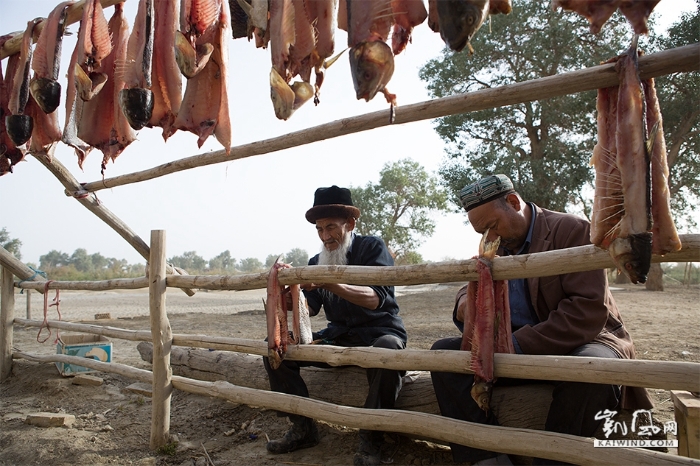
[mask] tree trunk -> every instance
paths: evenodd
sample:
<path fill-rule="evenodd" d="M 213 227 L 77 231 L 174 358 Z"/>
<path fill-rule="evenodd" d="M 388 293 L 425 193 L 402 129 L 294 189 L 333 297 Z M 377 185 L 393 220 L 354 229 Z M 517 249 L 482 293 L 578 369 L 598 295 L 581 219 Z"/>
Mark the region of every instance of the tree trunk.
<path fill-rule="evenodd" d="M 647 291 L 664 291 L 663 280 L 663 271 L 659 263 L 652 263 L 650 268 L 645 286 Z"/>

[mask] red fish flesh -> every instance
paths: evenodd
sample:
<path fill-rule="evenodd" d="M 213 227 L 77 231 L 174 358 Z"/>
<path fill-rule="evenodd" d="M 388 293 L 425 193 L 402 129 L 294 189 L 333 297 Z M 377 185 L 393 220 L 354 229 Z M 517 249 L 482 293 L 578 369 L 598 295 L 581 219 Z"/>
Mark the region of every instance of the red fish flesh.
<path fill-rule="evenodd" d="M 117 3 L 108 25 L 113 42 L 112 52 L 102 60 L 100 67 L 95 70 L 105 74 L 109 77 L 98 95 L 83 104 L 81 119 L 78 126 L 78 137 L 86 143 L 100 150 L 103 154 L 101 169 L 103 175 L 109 160 L 114 161 L 128 145 L 136 139 L 136 135 L 122 111 L 119 102 L 119 96 L 125 85 L 123 76 L 116 71 L 126 59 L 129 36 L 129 25 L 123 13 L 123 3 Z"/>
<path fill-rule="evenodd" d="M 101 66 L 101 61 L 111 53 L 112 47 L 108 24 L 99 0 L 87 0 L 84 4 L 78 35 L 77 43 L 72 55 L 67 76 L 66 109 L 66 119 L 62 137 L 62 141 L 74 148 L 81 168 L 82 163 L 92 147 L 78 137 L 78 127 L 82 114 L 84 101 L 89 100 L 99 93 L 107 80 L 107 74 L 94 71 Z"/>
<path fill-rule="evenodd" d="M 604 24 L 618 8 L 628 20 L 636 34 L 648 34 L 647 20 L 653 9 L 660 0 L 552 0 L 552 5 L 555 9 L 560 7 L 564 10 L 574 11 L 587 19 L 590 24 L 590 32 L 596 34 L 599 32 Z"/>
<path fill-rule="evenodd" d="M 291 265 L 282 263 L 279 257 L 271 268 L 268 276 L 266 308 L 266 316 L 268 335 L 268 356 L 271 367 L 277 370 L 285 356 L 290 339 L 288 325 L 288 313 L 289 309 L 284 286 L 280 285 L 278 277 L 279 270 L 286 268 L 291 268 Z M 290 286 L 290 290 L 293 316 L 293 330 L 290 341 L 295 344 L 308 344 L 312 342 L 312 335 L 309 314 L 300 286 L 297 284 Z"/>
<path fill-rule="evenodd" d="M 147 126 L 157 126 L 163 128 L 163 139 L 167 140 L 176 130 L 174 123 L 182 102 L 182 77 L 177 67 L 174 44 L 178 26 L 179 16 L 178 2 L 170 0 L 155 0 L 154 6 L 155 16 L 154 41 L 152 63 L 152 83 L 151 90 L 153 94 L 153 111 Z"/>
<path fill-rule="evenodd" d="M 504 353 L 514 353 L 511 324 L 507 281 L 494 281 L 491 272 L 491 266 L 500 242 L 500 238 L 492 242 L 486 242 L 488 231 L 482 237 L 477 264 L 479 280 L 470 282 L 467 286 L 465 298 L 459 305 L 463 307 L 464 327 L 461 350 L 471 351 L 470 369 L 474 372 L 474 384 L 471 391 L 472 397 L 482 410 L 488 411 L 494 382 L 493 367 L 493 356 L 495 352 Z"/>
<path fill-rule="evenodd" d="M 215 22 L 206 28 L 204 32 L 197 40 L 197 44 L 208 43 L 212 45 L 212 53 L 207 63 L 199 73 L 188 79 L 184 97 L 174 125 L 178 129 L 187 130 L 199 136 L 198 142 L 199 148 L 212 133 L 224 147 L 227 153 L 231 150 L 231 125 L 229 112 L 227 79 L 228 75 L 228 42 L 230 34 L 230 20 L 228 3 L 221 0 L 216 0 L 218 16 Z M 193 0 L 184 0 L 182 10 L 191 13 L 191 18 L 200 18 L 193 9 L 199 3 Z M 188 27 L 197 32 L 204 23 L 199 21 L 191 20 L 195 22 Z"/>
<path fill-rule="evenodd" d="M 394 24 L 392 32 L 392 51 L 394 55 L 398 55 L 407 45 L 411 40 L 411 34 L 414 27 L 424 22 L 428 14 L 423 2 L 423 0 L 391 0 L 391 7 L 393 15 Z"/>
<path fill-rule="evenodd" d="M 641 83 L 638 72 L 638 55 L 635 36 L 632 47 L 624 54 L 609 61 L 615 63 L 620 82 L 619 86 L 598 90 L 598 142 L 594 150 L 592 161 L 596 170 L 594 207 L 592 216 L 591 243 L 608 250 L 617 267 L 625 273 L 633 283 L 645 283 L 650 265 L 652 251 L 657 254 L 663 254 L 680 249 L 681 245 L 670 211 L 670 198 L 668 186 L 668 170 L 660 110 L 652 80 Z"/>

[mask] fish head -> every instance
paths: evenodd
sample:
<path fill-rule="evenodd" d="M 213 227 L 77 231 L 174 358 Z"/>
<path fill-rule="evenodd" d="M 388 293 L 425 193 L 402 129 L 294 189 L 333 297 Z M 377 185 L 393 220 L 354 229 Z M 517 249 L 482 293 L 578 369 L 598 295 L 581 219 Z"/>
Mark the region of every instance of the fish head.
<path fill-rule="evenodd" d="M 129 124 L 134 130 L 139 130 L 146 126 L 150 120 L 153 112 L 154 104 L 153 92 L 148 89 L 134 88 L 122 89 L 119 93 L 119 105 Z"/>
<path fill-rule="evenodd" d="M 379 92 L 383 90 L 393 75 L 394 69 L 394 56 L 389 46 L 384 41 L 364 41 L 352 47 L 349 55 L 352 79 L 356 92 L 356 96 L 358 100 L 363 99 L 368 102 Z"/>
<path fill-rule="evenodd" d="M 633 234 L 624 238 L 618 237 L 609 245 L 608 250 L 616 266 L 626 274 L 632 283 L 645 283 L 647 278 L 651 262 L 652 238 L 652 234 L 648 232 Z"/>
<path fill-rule="evenodd" d="M 436 2 L 440 35 L 444 42 L 453 50 L 457 52 L 461 51 L 464 47 L 469 45 L 470 52 L 472 52 L 469 42 L 481 26 L 488 15 L 489 5 L 489 0 L 444 0 Z"/>
<path fill-rule="evenodd" d="M 31 116 L 22 114 L 15 115 L 10 115 L 6 116 L 5 121 L 6 130 L 12 141 L 16 146 L 20 146 L 25 143 L 30 139 L 33 129 L 33 120 Z"/>
<path fill-rule="evenodd" d="M 61 86 L 59 82 L 53 79 L 38 77 L 34 77 L 30 82 L 30 86 L 29 86 L 31 94 L 38 105 L 44 113 L 49 114 L 53 113 L 60 104 L 61 90 Z"/>
<path fill-rule="evenodd" d="M 500 245 L 501 240 L 500 236 L 496 237 L 493 241 L 488 241 L 488 238 L 490 229 L 486 229 L 480 241 L 479 248 L 479 256 L 484 257 L 492 261 L 495 257 L 497 251 Z"/>
<path fill-rule="evenodd" d="M 470 392 L 472 397 L 479 407 L 486 412 L 488 412 L 490 405 L 490 399 L 491 399 L 493 383 L 489 382 L 479 381 L 481 382 L 475 382 L 472 387 Z"/>
<path fill-rule="evenodd" d="M 285 80 L 280 75 L 278 71 L 273 67 L 270 73 L 270 95 L 275 113 L 276 117 L 281 120 L 287 120 L 292 114 L 294 110 L 295 93 Z"/>
<path fill-rule="evenodd" d="M 210 43 L 201 44 L 194 47 L 192 43 L 188 40 L 186 36 L 177 30 L 175 37 L 175 43 L 174 47 L 175 55 L 175 60 L 181 73 L 188 79 L 197 75 L 207 64 L 214 50 L 214 46 Z"/>

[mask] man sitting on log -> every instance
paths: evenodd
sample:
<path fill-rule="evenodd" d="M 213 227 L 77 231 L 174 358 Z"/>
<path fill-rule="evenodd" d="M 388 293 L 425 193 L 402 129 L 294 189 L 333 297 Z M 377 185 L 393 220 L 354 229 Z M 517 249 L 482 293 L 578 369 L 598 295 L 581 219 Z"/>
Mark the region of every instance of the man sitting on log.
<path fill-rule="evenodd" d="M 537 278 L 508 280 L 508 286 L 512 336 L 515 352 L 521 354 L 558 355 L 615 358 L 634 358 L 635 354 L 632 340 L 624 325 L 609 288 L 605 269 Z M 590 244 L 590 223 L 578 216 L 543 209 L 531 202 L 525 202 L 514 189 L 512 181 L 506 175 L 491 175 L 465 187 L 460 192 L 460 198 L 475 231 L 482 234 L 488 230 L 488 242 L 501 237 L 498 255 L 516 255 L 561 249 Z M 596 413 L 605 409 L 649 409 L 653 405 L 644 388 L 573 382 L 546 381 L 554 385 L 552 400 L 545 425 L 546 431 L 592 437 L 602 420 L 596 420 Z M 492 410 L 485 411 L 479 407 L 470 394 L 474 379 L 472 374 L 433 372 L 431 376 L 441 414 L 447 417 L 484 424 L 499 425 Z M 512 464 L 508 456 L 461 445 L 451 444 L 454 461 L 484 464 Z M 464 331 L 464 316 L 460 314 L 460 305 L 466 298 L 466 286 L 457 293 L 453 319 L 460 331 Z M 433 350 L 460 350 L 462 337 L 439 340 L 432 346 Z M 533 381 L 498 378 L 495 385 L 517 385 Z M 547 464 L 546 460 L 536 459 L 536 463 Z"/>
<path fill-rule="evenodd" d="M 313 339 L 328 344 L 348 347 L 369 346 L 393 349 L 405 349 L 407 336 L 395 297 L 393 286 L 365 286 L 311 283 L 301 285 L 307 299 L 310 316 L 317 315 L 322 307 L 329 322 L 326 328 L 313 335 Z M 309 265 L 391 266 L 395 263 L 382 239 L 374 236 L 361 236 L 353 232 L 360 210 L 353 205 L 349 189 L 332 186 L 316 189 L 313 207 L 306 212 L 306 219 L 315 226 L 322 243 L 321 252 L 309 260 Z M 364 407 L 374 409 L 392 409 L 402 385 L 403 371 L 376 369 L 366 369 L 369 390 Z M 300 366 L 331 367 L 326 363 L 283 360 L 278 370 L 272 369 L 268 357 L 263 357 L 272 390 L 305 397 L 309 396 L 307 387 L 300 374 Z M 304 416 L 288 414 L 293 426 L 282 438 L 268 442 L 267 450 L 272 453 L 286 453 L 319 444 L 319 434 L 314 420 Z M 360 444 L 354 459 L 354 465 L 379 465 L 383 432 L 360 430 Z"/>

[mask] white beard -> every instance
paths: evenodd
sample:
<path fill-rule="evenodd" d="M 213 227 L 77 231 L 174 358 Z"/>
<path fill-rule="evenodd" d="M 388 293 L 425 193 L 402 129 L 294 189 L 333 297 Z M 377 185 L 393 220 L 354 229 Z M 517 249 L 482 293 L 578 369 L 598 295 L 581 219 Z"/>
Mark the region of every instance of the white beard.
<path fill-rule="evenodd" d="M 326 245 L 323 245 L 319 255 L 318 265 L 340 265 L 342 266 L 347 265 L 347 254 L 352 242 L 352 236 L 351 232 L 346 232 L 339 247 L 332 251 L 327 249 Z"/>

